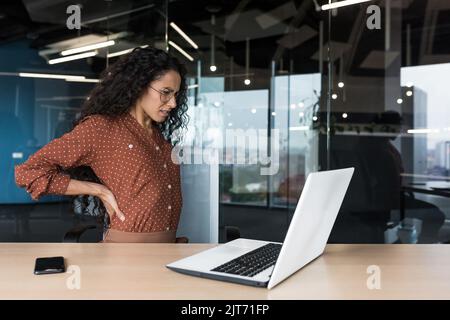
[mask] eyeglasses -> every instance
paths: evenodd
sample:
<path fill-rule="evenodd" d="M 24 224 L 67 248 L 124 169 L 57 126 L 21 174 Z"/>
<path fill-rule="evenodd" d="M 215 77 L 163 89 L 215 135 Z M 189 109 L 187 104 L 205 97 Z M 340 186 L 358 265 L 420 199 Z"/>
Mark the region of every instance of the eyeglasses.
<path fill-rule="evenodd" d="M 156 89 L 151 86 L 149 86 L 150 88 L 154 90 L 160 94 L 160 101 L 165 104 L 166 103 L 167 103 L 173 98 L 175 98 L 175 102 L 176 100 L 179 92 L 176 93 L 173 91 L 166 90 L 168 91 L 160 90 Z"/>

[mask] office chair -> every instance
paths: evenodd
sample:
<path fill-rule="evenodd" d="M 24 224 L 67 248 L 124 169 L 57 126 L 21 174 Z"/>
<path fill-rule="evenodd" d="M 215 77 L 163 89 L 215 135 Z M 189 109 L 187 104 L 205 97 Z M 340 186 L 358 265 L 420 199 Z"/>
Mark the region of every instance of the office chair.
<path fill-rule="evenodd" d="M 330 242 L 341 243 L 385 243 L 384 234 L 388 228 L 393 228 L 401 222 L 391 219 L 391 211 L 400 209 L 399 202 L 401 189 L 400 180 L 396 181 L 400 173 L 395 169 L 393 161 L 389 157 L 380 146 L 380 140 L 375 138 L 345 136 L 344 138 L 338 136 L 333 138 L 331 157 L 332 167 L 339 168 L 351 166 L 355 167 L 355 172 L 333 229 Z M 407 218 L 414 218 L 422 221 L 422 231 L 418 238 L 418 243 L 444 243 L 450 240 L 448 231 L 443 228 L 445 215 L 433 204 L 417 199 L 411 193 L 406 195 L 404 205 Z"/>
<path fill-rule="evenodd" d="M 80 242 L 80 238 L 84 232 L 88 230 L 95 229 L 97 229 L 98 225 L 88 224 L 80 224 L 68 230 L 65 234 L 63 238 L 63 242 L 66 243 L 78 243 Z"/>
<path fill-rule="evenodd" d="M 228 242 L 237 239 L 241 237 L 239 228 L 235 226 L 225 226 L 225 232 L 226 242 Z"/>
<path fill-rule="evenodd" d="M 412 218 L 422 220 L 422 231 L 418 239 L 418 243 L 448 243 L 450 239 L 450 234 L 445 225 L 445 213 L 440 210 L 436 205 L 416 198 L 412 192 L 406 192 L 404 199 L 405 218 Z"/>
<path fill-rule="evenodd" d="M 360 143 L 360 136 L 334 136 L 332 143 L 333 148 L 330 152 L 331 168 L 337 168 L 354 167 L 355 171 L 338 215 L 328 242 L 331 243 L 384 243 L 385 214 L 373 208 L 373 194 L 370 176 L 370 171 L 364 158 L 357 148 Z"/>

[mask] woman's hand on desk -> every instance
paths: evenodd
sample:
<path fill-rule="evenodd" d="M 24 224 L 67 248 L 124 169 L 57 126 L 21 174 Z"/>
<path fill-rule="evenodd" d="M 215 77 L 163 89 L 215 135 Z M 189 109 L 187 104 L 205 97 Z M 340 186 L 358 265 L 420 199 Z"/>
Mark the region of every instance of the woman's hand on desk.
<path fill-rule="evenodd" d="M 98 195 L 98 196 L 102 201 L 108 213 L 111 222 L 115 215 L 123 222 L 125 220 L 125 216 L 121 211 L 118 206 L 117 202 L 113 193 L 106 187 L 102 185 L 101 184 L 100 191 Z"/>

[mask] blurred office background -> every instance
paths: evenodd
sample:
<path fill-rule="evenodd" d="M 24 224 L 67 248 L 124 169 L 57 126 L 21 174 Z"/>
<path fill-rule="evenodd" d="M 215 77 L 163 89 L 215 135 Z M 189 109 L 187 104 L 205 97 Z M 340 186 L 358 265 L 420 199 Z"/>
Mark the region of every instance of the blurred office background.
<path fill-rule="evenodd" d="M 283 240 L 306 178 L 310 172 L 354 166 L 356 171 L 329 240 L 333 243 L 447 243 L 450 238 L 450 2 L 446 0 L 375 0 L 325 11 L 328 0 L 182 0 L 76 1 L 81 9 L 81 29 L 69 29 L 67 8 L 76 3 L 62 0 L 13 0 L 0 3 L 0 241 L 35 242 L 61 242 L 68 229 L 97 222 L 76 213 L 73 201 L 67 197 L 47 196 L 36 202 L 14 183 L 14 165 L 22 162 L 48 142 L 70 130 L 81 104 L 97 81 L 102 70 L 132 48 L 149 45 L 168 50 L 186 64 L 189 71 L 189 128 L 183 143 L 201 150 L 216 150 L 229 155 L 220 141 L 227 129 L 239 129 L 243 132 L 266 132 L 267 143 L 257 151 L 265 155 L 279 148 L 279 168 L 275 174 L 263 175 L 260 170 L 266 167 L 262 162 L 239 164 L 227 157 L 217 165 L 183 165 L 185 215 L 194 214 L 199 220 L 195 225 L 182 217 L 182 230 L 189 234 L 192 241 L 226 241 L 236 236 L 276 241 Z M 99 43 L 106 46 L 84 52 L 81 58 L 60 62 L 61 51 Z M 97 242 L 101 237 L 99 226 L 82 234 L 81 242 Z M 252 143 L 246 153 L 250 154 L 258 146 Z M 279 132 L 276 141 L 272 131 Z"/>

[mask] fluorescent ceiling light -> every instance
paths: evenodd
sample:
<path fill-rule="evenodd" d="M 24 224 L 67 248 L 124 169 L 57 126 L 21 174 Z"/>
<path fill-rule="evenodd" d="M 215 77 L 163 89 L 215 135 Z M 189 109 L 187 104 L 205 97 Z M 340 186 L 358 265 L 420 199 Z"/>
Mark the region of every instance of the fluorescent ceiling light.
<path fill-rule="evenodd" d="M 18 75 L 21 77 L 41 78 L 52 79 L 64 79 L 62 80 L 72 79 L 81 80 L 86 78 L 83 76 L 68 75 L 58 74 L 50 74 L 30 73 L 19 73 Z"/>
<path fill-rule="evenodd" d="M 296 127 L 289 127 L 289 130 L 292 131 L 305 131 L 309 130 L 309 126 L 298 126 Z"/>
<path fill-rule="evenodd" d="M 123 55 L 129 53 L 135 49 L 136 48 L 131 48 L 129 49 L 128 49 L 112 53 L 108 53 L 107 56 L 109 58 L 118 56 Z M 149 46 L 147 45 L 142 45 L 144 46 L 140 46 L 140 48 L 145 48 Z"/>
<path fill-rule="evenodd" d="M 134 48 L 129 49 L 125 50 L 124 50 L 112 53 L 107 54 L 108 59 L 109 58 L 118 56 L 126 54 L 134 50 Z"/>
<path fill-rule="evenodd" d="M 78 53 L 92 50 L 106 47 L 111 46 L 115 44 L 115 42 L 114 40 L 110 40 L 110 41 L 101 42 L 76 48 L 74 48 L 62 51 L 61 54 L 62 56 L 66 56 Z"/>
<path fill-rule="evenodd" d="M 50 64 L 55 64 L 69 61 L 91 57 L 97 55 L 97 51 L 90 51 L 92 52 L 88 52 L 70 56 L 60 58 L 52 59 L 47 62 Z"/>
<path fill-rule="evenodd" d="M 61 51 L 69 50 L 71 49 L 98 43 L 106 42 L 111 40 L 115 40 L 116 42 L 121 39 L 130 36 L 131 33 L 127 32 L 118 32 L 106 36 L 95 34 L 90 34 L 73 38 L 66 40 L 60 41 L 46 45 L 46 49 L 39 50 L 38 54 L 43 57 L 45 57 L 57 53 L 61 53 Z"/>
<path fill-rule="evenodd" d="M 406 131 L 409 133 L 415 134 L 422 133 L 427 133 L 425 134 L 432 133 L 438 133 L 441 131 L 438 129 L 410 129 Z"/>
<path fill-rule="evenodd" d="M 321 8 L 323 11 L 337 8 L 345 6 L 347 6 L 360 3 L 371 1 L 372 0 L 345 0 L 337 2 L 327 4 L 322 6 Z"/>
<path fill-rule="evenodd" d="M 200 86 L 197 84 L 193 84 L 195 85 L 190 85 L 186 88 L 191 89 L 197 88 Z"/>
<path fill-rule="evenodd" d="M 74 82 L 80 82 L 97 83 L 101 81 L 98 79 L 77 79 L 69 78 L 64 80 L 67 80 L 65 81 Z"/>
<path fill-rule="evenodd" d="M 196 49 L 198 49 L 198 45 L 186 34 L 173 22 L 171 22 L 170 25 L 173 29 L 179 33 L 184 39 Z"/>
<path fill-rule="evenodd" d="M 169 44 L 172 46 L 187 58 L 188 60 L 192 61 L 195 59 L 191 56 L 180 47 L 178 45 L 171 41 L 169 41 Z"/>

